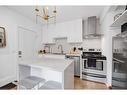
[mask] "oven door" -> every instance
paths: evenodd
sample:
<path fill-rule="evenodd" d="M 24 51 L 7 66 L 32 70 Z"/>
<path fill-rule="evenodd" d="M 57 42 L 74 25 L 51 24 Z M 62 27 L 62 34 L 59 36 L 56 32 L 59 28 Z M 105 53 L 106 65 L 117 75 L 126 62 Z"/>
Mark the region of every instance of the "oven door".
<path fill-rule="evenodd" d="M 83 69 L 89 69 L 94 70 L 103 71 L 104 70 L 103 67 L 103 63 L 104 65 L 103 60 L 99 60 L 88 62 L 88 59 L 83 59 Z"/>

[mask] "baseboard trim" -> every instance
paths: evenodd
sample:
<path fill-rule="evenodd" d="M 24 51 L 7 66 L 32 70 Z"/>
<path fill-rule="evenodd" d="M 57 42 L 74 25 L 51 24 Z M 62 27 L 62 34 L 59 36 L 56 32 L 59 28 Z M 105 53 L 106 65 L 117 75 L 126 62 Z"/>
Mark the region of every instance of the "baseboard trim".
<path fill-rule="evenodd" d="M 1 87 L 8 84 L 9 83 L 13 82 L 13 81 L 17 80 L 15 76 L 11 76 L 1 79 L 0 80 L 0 87 Z"/>

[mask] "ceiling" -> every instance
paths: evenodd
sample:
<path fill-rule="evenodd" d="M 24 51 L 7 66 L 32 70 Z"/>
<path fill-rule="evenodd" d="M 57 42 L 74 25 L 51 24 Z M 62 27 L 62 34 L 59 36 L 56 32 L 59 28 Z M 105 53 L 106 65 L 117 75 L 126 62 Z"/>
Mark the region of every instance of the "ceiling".
<path fill-rule="evenodd" d="M 62 22 L 76 19 L 80 18 L 87 19 L 87 17 L 91 16 L 95 16 L 99 17 L 105 6 L 56 6 L 57 10 L 57 16 L 56 21 L 58 22 Z M 35 21 L 35 6 L 8 6 L 8 8 L 25 16 L 29 18 L 34 21 Z M 41 22 L 44 22 L 40 20 L 42 19 L 40 19 L 38 20 Z M 49 8 L 50 10 L 51 5 Z"/>

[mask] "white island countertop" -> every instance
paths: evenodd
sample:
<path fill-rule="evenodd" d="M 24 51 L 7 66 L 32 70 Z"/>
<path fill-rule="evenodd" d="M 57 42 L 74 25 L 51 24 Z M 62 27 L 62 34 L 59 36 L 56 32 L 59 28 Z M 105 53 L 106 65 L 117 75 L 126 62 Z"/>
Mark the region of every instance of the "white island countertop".
<path fill-rule="evenodd" d="M 19 65 L 23 65 L 28 66 L 40 68 L 44 68 L 57 71 L 62 72 L 71 64 L 73 63 L 73 60 L 67 59 L 62 59 L 48 58 L 38 58 L 36 59 L 27 60 L 21 61 L 20 60 Z"/>

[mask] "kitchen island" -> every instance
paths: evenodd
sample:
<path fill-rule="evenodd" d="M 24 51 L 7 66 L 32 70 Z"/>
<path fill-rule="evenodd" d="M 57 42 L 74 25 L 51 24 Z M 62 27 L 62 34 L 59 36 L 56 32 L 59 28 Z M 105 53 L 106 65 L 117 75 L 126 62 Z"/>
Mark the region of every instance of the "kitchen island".
<path fill-rule="evenodd" d="M 65 59 L 48 58 L 47 58 L 39 58 L 35 59 L 22 61 L 19 62 L 19 79 L 23 79 L 22 78 L 32 75 L 30 76 L 35 76 L 43 78 L 47 81 L 55 81 L 61 83 L 62 87 L 62 89 L 73 89 L 74 87 L 74 64 L 73 60 Z"/>

